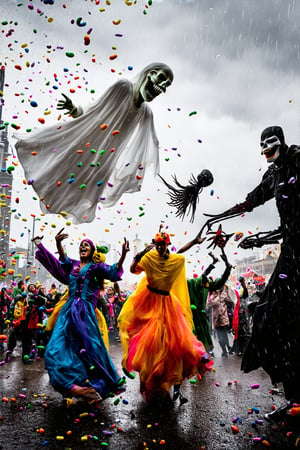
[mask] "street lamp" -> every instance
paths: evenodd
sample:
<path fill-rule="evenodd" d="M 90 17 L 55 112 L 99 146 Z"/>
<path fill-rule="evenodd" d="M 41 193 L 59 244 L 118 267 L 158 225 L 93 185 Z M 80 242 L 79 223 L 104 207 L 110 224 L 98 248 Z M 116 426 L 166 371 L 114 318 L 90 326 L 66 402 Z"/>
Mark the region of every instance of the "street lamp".
<path fill-rule="evenodd" d="M 31 214 L 32 220 L 32 238 L 36 237 L 35 236 L 35 223 L 36 221 L 40 221 L 41 219 L 34 214 Z M 34 254 L 34 244 L 35 243 L 31 242 L 31 253 L 33 257 Z"/>

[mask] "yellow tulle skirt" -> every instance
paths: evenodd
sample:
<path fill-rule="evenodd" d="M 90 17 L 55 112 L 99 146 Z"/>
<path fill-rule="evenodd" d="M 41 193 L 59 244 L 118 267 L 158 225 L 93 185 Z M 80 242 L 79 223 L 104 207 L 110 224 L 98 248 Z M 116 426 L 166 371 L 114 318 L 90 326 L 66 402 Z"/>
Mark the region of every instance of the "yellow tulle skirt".
<path fill-rule="evenodd" d="M 122 365 L 126 370 L 139 372 L 142 393 L 167 394 L 172 385 L 181 384 L 183 380 L 198 373 L 202 374 L 211 368 L 212 364 L 203 345 L 194 335 L 189 320 L 184 314 L 179 299 L 174 295 L 161 295 L 150 291 L 147 287 L 147 279 L 145 278 L 140 283 L 134 293 L 132 293 L 124 305 L 118 319 L 120 335 L 123 348 L 123 354 Z"/>

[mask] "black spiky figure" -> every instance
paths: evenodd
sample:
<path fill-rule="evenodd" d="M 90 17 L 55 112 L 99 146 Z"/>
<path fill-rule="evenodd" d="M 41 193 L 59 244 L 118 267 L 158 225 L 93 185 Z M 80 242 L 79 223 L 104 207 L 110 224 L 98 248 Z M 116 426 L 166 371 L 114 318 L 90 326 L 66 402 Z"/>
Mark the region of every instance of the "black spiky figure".
<path fill-rule="evenodd" d="M 163 182 L 169 189 L 168 193 L 170 200 L 167 204 L 172 207 L 174 207 L 177 209 L 176 214 L 177 217 L 181 217 L 183 219 L 185 215 L 191 213 L 191 217 L 190 222 L 193 223 L 197 204 L 199 199 L 198 196 L 202 191 L 204 187 L 211 185 L 214 181 L 212 173 L 209 170 L 205 169 L 195 178 L 193 174 L 189 180 L 189 184 L 185 186 L 180 183 L 175 175 L 172 176 L 176 186 L 173 186 L 166 181 L 165 181 L 163 177 L 159 175 Z"/>

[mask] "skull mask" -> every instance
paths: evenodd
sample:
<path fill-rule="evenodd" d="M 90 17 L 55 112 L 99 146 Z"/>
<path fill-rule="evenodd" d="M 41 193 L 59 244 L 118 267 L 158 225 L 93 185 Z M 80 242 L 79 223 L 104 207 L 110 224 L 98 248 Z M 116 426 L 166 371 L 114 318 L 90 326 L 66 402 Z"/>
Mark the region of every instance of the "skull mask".
<path fill-rule="evenodd" d="M 152 101 L 152 100 L 163 92 L 165 93 L 168 86 L 172 85 L 173 78 L 173 74 L 171 70 L 161 70 L 163 69 L 158 70 L 152 69 L 147 74 L 145 79 L 140 88 L 140 94 L 144 102 L 148 102 Z"/>
<path fill-rule="evenodd" d="M 260 145 L 261 147 L 261 154 L 266 156 L 267 162 L 271 163 L 276 161 L 280 155 L 280 149 L 285 143 L 282 127 L 275 126 L 273 127 L 268 127 L 262 132 Z"/>

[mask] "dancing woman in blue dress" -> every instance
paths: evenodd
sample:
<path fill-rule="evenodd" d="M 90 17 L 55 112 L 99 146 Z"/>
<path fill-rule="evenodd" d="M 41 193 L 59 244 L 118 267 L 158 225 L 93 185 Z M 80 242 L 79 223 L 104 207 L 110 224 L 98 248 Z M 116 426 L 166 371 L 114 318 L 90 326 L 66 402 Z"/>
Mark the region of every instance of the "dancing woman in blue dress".
<path fill-rule="evenodd" d="M 90 403 L 104 399 L 112 392 L 117 394 L 122 388 L 122 379 L 116 370 L 107 350 L 105 336 L 102 335 L 99 325 L 99 312 L 96 308 L 99 292 L 103 287 L 103 280 L 107 279 L 115 282 L 121 279 L 123 272 L 122 265 L 129 248 L 128 240 L 124 239 L 121 256 L 118 262 L 112 265 L 93 262 L 94 244 L 88 239 L 81 240 L 79 250 L 79 260 L 73 260 L 67 256 L 62 246 L 62 241 L 68 237 L 61 229 L 55 236 L 59 259 L 52 255 L 41 243 L 42 238 L 37 236 L 33 240 L 37 247 L 36 258 L 57 280 L 69 286 L 69 292 L 68 299 L 60 310 L 50 339 L 47 345 L 45 355 L 45 366 L 48 371 L 51 385 L 59 392 L 66 397 L 80 397 Z"/>

